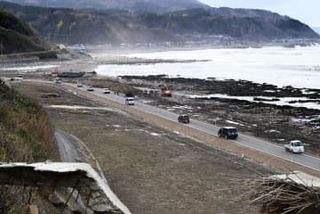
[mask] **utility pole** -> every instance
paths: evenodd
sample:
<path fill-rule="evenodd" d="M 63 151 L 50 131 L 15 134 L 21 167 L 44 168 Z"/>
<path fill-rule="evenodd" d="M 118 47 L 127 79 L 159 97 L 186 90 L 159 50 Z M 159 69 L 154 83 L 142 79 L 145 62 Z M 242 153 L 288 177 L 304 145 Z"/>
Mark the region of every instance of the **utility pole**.
<path fill-rule="evenodd" d="M 1 39 L 0 48 L 0 52 L 2 58 L 3 52 L 3 41 Z"/>
<path fill-rule="evenodd" d="M 0 45 L 0 51 L 1 57 L 0 55 L 1 61 L 1 66 L 4 67 L 4 63 L 3 52 L 3 40 L 1 40 Z"/>

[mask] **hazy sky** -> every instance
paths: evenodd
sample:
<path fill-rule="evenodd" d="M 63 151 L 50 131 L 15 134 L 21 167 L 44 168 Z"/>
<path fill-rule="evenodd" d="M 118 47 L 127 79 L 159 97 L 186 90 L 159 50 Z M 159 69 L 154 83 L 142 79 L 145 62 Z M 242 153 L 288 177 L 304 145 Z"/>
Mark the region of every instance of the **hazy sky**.
<path fill-rule="evenodd" d="M 274 12 L 277 12 L 283 15 L 287 15 L 293 18 L 298 19 L 303 22 L 311 26 L 320 26 L 320 0 L 198 0 L 214 7 L 222 7 L 245 8 L 254 8 L 265 9 L 270 10 Z"/>

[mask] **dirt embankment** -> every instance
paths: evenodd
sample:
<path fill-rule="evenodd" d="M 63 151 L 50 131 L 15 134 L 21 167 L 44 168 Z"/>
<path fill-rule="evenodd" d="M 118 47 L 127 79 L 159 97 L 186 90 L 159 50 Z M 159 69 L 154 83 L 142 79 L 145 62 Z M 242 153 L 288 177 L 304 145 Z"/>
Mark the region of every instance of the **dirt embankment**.
<path fill-rule="evenodd" d="M 59 157 L 53 133 L 53 129 L 46 111 L 35 102 L 21 95 L 0 82 L 0 162 L 43 162 L 47 160 L 58 161 Z M 29 205 L 36 205 L 42 210 L 51 213 L 59 212 L 57 210 L 48 200 L 50 191 L 46 189 L 34 189 L 31 195 L 29 196 L 31 189 L 22 185 L 20 186 L 0 186 L 0 213 L 26 213 Z"/>

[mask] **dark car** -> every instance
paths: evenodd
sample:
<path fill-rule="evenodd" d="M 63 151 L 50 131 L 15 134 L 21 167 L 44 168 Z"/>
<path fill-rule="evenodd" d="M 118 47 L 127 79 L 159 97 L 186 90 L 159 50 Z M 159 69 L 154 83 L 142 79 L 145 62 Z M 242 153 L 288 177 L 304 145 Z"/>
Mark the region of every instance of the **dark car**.
<path fill-rule="evenodd" d="M 185 114 L 181 114 L 183 115 L 179 115 L 178 120 L 178 122 L 183 123 L 190 123 L 190 119 L 189 115 Z"/>
<path fill-rule="evenodd" d="M 222 127 L 224 128 L 220 128 L 218 132 L 218 136 L 221 138 L 232 139 L 236 139 L 238 136 L 238 132 L 236 128 L 234 127 Z"/>
<path fill-rule="evenodd" d="M 125 97 L 133 97 L 134 99 L 135 95 L 132 93 L 127 93 L 126 92 Z"/>

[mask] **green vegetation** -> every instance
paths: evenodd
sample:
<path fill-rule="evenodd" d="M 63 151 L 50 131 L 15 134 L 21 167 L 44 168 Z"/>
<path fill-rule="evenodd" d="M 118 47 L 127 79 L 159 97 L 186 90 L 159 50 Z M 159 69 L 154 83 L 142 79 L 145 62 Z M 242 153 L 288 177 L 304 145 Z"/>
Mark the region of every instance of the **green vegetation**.
<path fill-rule="evenodd" d="M 31 100 L 18 94 L 15 90 L 11 89 L 0 80 L 0 162 L 39 162 L 49 160 L 58 161 L 59 158 L 55 142 L 53 130 L 50 124 L 48 115 L 41 107 Z M 30 188 L 19 186 L 0 186 L 0 213 L 28 213 L 28 203 L 36 204 L 48 213 L 56 213 L 54 208 L 48 201 L 49 191 L 45 189 L 41 189 L 33 190 L 32 197 L 32 201 L 28 202 Z"/>
<path fill-rule="evenodd" d="M 167 13 L 163 14 L 151 13 L 141 11 L 111 10 L 104 11 L 84 10 L 77 10 L 57 8 L 52 8 L 28 7 L 4 2 L 0 2 L 0 7 L 18 15 L 22 19 L 32 25 L 40 34 L 49 38 L 53 41 L 68 44 L 81 44 L 110 43 L 114 44 L 129 43 L 151 43 L 173 41 L 171 42 L 194 41 L 209 40 L 218 35 L 227 38 L 232 38 L 239 41 L 271 41 L 279 39 L 296 39 L 307 38 L 316 39 L 320 37 L 306 25 L 298 21 L 291 18 L 267 11 L 259 10 L 220 8 L 201 8 Z"/>
<path fill-rule="evenodd" d="M 27 24 L 23 22 L 9 12 L 0 9 L 0 37 L 1 43 L 0 47 L 1 49 L 1 53 L 6 54 L 26 52 L 41 51 L 45 51 L 50 49 L 49 44 L 40 38 L 34 30 Z"/>
<path fill-rule="evenodd" d="M 49 159 L 54 160 L 58 160 L 58 154 L 56 149 L 52 127 L 51 127 L 47 113 L 38 105 L 29 99 L 22 96 L 12 89 L 1 83 L 0 88 L 0 162 L 30 162 L 45 161 Z"/>
<path fill-rule="evenodd" d="M 169 12 L 174 11 L 186 9 L 202 7 L 206 7 L 207 6 L 196 0 L 160 0 L 162 1 L 154 0 L 106 0 L 67 0 L 69 1 L 61 0 L 50 0 L 52 1 L 44 0 L 34 0 L 30 1 L 24 0 L 6 0 L 6 1 L 24 5 L 29 5 L 45 7 L 65 8 L 84 9 L 90 9 L 94 8 L 99 10 L 114 9 L 118 8 L 119 9 L 126 9 L 136 11 L 145 11 L 159 13 Z"/>

